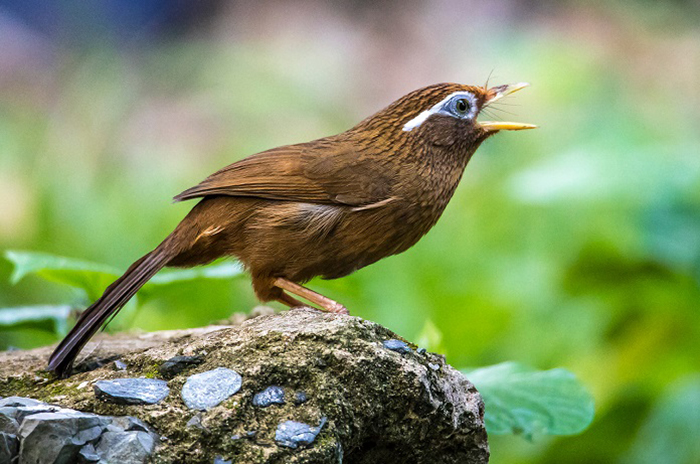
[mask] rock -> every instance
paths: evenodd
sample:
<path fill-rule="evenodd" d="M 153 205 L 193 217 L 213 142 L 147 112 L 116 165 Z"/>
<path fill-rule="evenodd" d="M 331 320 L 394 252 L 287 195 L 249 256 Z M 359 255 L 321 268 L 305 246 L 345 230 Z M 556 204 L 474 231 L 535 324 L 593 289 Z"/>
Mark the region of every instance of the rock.
<path fill-rule="evenodd" d="M 34 399 L 12 396 L 0 400 L 0 432 L 5 432 L 13 434 L 17 433 L 19 426 L 25 417 L 29 415 L 45 412 L 58 411 L 58 407 L 46 404 Z"/>
<path fill-rule="evenodd" d="M 149 426 L 139 419 L 131 416 L 121 416 L 112 418 L 112 426 L 115 426 L 124 431 L 141 431 L 150 433 L 154 433 Z"/>
<path fill-rule="evenodd" d="M 310 445 L 316 438 L 325 424 L 327 419 L 323 417 L 319 426 L 314 427 L 304 423 L 289 420 L 279 424 L 276 430 L 275 436 L 275 440 L 279 445 L 295 449 L 301 445 Z"/>
<path fill-rule="evenodd" d="M 428 363 L 428 366 L 431 370 L 436 371 L 440 369 L 440 365 L 435 363 Z"/>
<path fill-rule="evenodd" d="M 98 427 L 106 427 L 109 420 L 96 415 L 74 411 L 68 412 L 48 412 L 31 415 L 25 418 L 21 424 L 19 432 L 20 443 L 20 463 L 42 463 L 71 464 L 77 460 L 80 447 L 85 444 L 85 437 L 80 433 Z M 87 434 L 93 436 L 92 431 Z"/>
<path fill-rule="evenodd" d="M 169 393 L 169 389 L 165 381 L 156 379 L 136 378 L 121 378 L 123 379 L 105 380 L 98 381 L 92 386 L 97 397 L 109 401 L 119 404 L 156 404 L 165 398 Z"/>
<path fill-rule="evenodd" d="M 203 358 L 199 356 L 175 356 L 164 362 L 159 368 L 159 373 L 166 378 L 171 378 L 181 373 L 185 370 L 200 364 L 203 362 Z"/>
<path fill-rule="evenodd" d="M 294 402 L 295 405 L 299 405 L 304 403 L 309 400 L 305 392 L 301 391 L 295 393 Z"/>
<path fill-rule="evenodd" d="M 253 318 L 233 327 L 212 327 L 144 334 L 99 335 L 86 349 L 102 359 L 117 357 L 124 360 L 132 377 L 157 375 L 164 362 L 178 356 L 196 356 L 202 359 L 195 372 L 208 372 L 225 366 L 241 374 L 215 388 L 218 393 L 234 385 L 237 394 L 205 412 L 189 409 L 179 394 L 192 372 L 177 373 L 167 384 L 178 392 L 148 407 L 115 405 L 98 399 L 89 388 L 78 388 L 116 375 L 111 365 L 46 383 L 35 378 L 43 375 L 50 348 L 0 354 L 0 396 L 27 395 L 69 408 L 103 414 L 117 414 L 125 410 L 159 435 L 150 435 L 157 444 L 149 460 L 154 463 L 187 462 L 212 463 L 217 456 L 238 463 L 332 464 L 345 463 L 486 464 L 489 454 L 480 395 L 466 377 L 435 354 L 398 353 L 384 347 L 383 341 L 402 339 L 388 329 L 360 318 L 297 308 L 291 311 Z M 103 418 L 108 421 L 102 434 L 131 434 L 126 441 L 138 451 L 144 446 L 135 442 L 132 434 L 143 431 L 129 419 Z M 284 387 L 285 403 L 262 409 L 252 403 L 253 396 L 272 385 Z M 98 452 L 101 439 L 74 446 L 76 462 L 90 462 Z M 297 449 L 275 442 L 278 427 L 288 421 L 299 423 L 298 435 L 288 428 L 281 432 L 282 441 L 296 443 Z M 65 427 L 70 439 L 55 441 L 62 446 L 93 425 L 76 429 Z M 312 443 L 305 433 L 315 432 L 322 417 L 329 418 Z M 78 444 L 94 435 L 87 431 L 77 437 Z M 199 419 L 199 426 L 186 426 L 195 413 Z M 309 401 L 297 402 L 298 392 L 304 392 Z M 32 408 L 27 405 L 9 409 L 8 418 L 16 414 L 19 407 Z M 54 406 L 35 402 L 36 409 Z M 25 423 L 41 414 L 26 415 Z M 428 364 L 440 366 L 437 374 Z M 249 438 L 248 431 L 257 431 L 257 435 Z M 21 431 L 26 426 L 18 421 Z"/>
<path fill-rule="evenodd" d="M 18 431 L 19 427 L 19 423 L 14 417 L 14 415 L 10 415 L 10 411 L 6 414 L 2 411 L 0 411 L 0 432 L 16 435 Z M 8 410 L 11 408 L 7 408 Z"/>
<path fill-rule="evenodd" d="M 391 339 L 383 341 L 383 346 L 388 349 L 402 354 L 409 353 L 413 350 L 404 342 L 400 340 L 394 339 Z"/>
<path fill-rule="evenodd" d="M 284 395 L 284 391 L 281 387 L 275 386 L 270 386 L 261 392 L 257 393 L 254 397 L 252 401 L 255 406 L 264 407 L 270 406 L 272 404 L 285 404 Z"/>
<path fill-rule="evenodd" d="M 18 407 L 31 406 L 38 406 L 46 404 L 34 399 L 15 396 L 10 396 L 0 400 L 0 408 L 7 407 L 14 408 Z"/>
<path fill-rule="evenodd" d="M 232 440 L 249 439 L 253 438 L 257 435 L 257 431 L 247 431 L 242 435 L 236 434 L 232 436 L 231 437 Z"/>
<path fill-rule="evenodd" d="M 195 414 L 192 418 L 187 421 L 186 426 L 187 428 L 192 427 L 197 428 L 201 430 L 206 430 L 206 428 L 202 425 L 201 420 L 201 413 L 197 413 L 199 414 Z"/>
<path fill-rule="evenodd" d="M 422 355 L 426 354 L 427 350 L 424 348 L 418 348 L 417 351 L 418 354 Z"/>
<path fill-rule="evenodd" d="M 43 403 L 35 406 L 22 406 L 15 408 L 14 415 L 18 423 L 21 424 L 26 417 L 32 415 L 41 413 L 56 412 L 60 412 L 62 408 L 55 406 Z"/>
<path fill-rule="evenodd" d="M 98 462 L 100 461 L 100 456 L 97 452 L 93 444 L 89 443 L 82 447 L 79 453 L 78 460 L 78 464 L 88 464 Z"/>
<path fill-rule="evenodd" d="M 19 441 L 17 436 L 13 434 L 2 432 L 0 432 L 0 463 L 6 464 L 17 462 L 12 460 L 17 458 L 19 454 Z"/>
<path fill-rule="evenodd" d="M 96 452 L 100 457 L 100 462 L 126 464 L 141 464 L 146 462 L 148 458 L 153 452 L 155 448 L 155 443 L 152 436 L 146 432 L 136 431 L 122 433 L 114 432 L 106 432 L 102 435 L 96 448 Z"/>
<path fill-rule="evenodd" d="M 213 462 L 213 464 L 232 464 L 232 460 L 226 460 L 221 456 L 216 456 Z"/>
<path fill-rule="evenodd" d="M 96 425 L 96 426 L 83 430 L 77 433 L 73 438 L 72 442 L 77 445 L 84 445 L 90 442 L 94 442 L 99 438 L 103 431 L 105 427 L 102 425 Z"/>
<path fill-rule="evenodd" d="M 157 437 L 143 421 L 129 416 L 118 417 L 104 416 L 67 409 L 34 400 L 16 397 L 6 401 L 0 413 L 0 424 L 4 424 L 6 428 L 12 428 L 19 424 L 16 434 L 0 432 L 0 463 L 10 463 L 13 456 L 17 456 L 22 463 L 76 463 L 83 464 L 101 462 L 145 463 L 155 447 L 154 442 Z M 106 444 L 98 450 L 95 446 L 105 440 L 109 443 L 118 443 L 131 450 L 128 454 L 105 449 Z"/>
<path fill-rule="evenodd" d="M 127 369 L 127 365 L 122 360 L 118 359 L 113 362 L 114 369 L 120 371 L 126 371 Z"/>
<path fill-rule="evenodd" d="M 236 372 L 230 369 L 220 367 L 212 370 L 190 376 L 183 387 L 181 393 L 181 397 L 189 409 L 206 410 L 212 408 L 236 393 L 240 390 L 242 383 L 242 377 Z"/>
<path fill-rule="evenodd" d="M 81 363 L 77 365 L 73 368 L 74 373 L 87 372 L 95 370 L 104 366 L 113 365 L 112 363 L 120 357 L 115 355 L 111 355 L 104 357 L 90 357 Z"/>

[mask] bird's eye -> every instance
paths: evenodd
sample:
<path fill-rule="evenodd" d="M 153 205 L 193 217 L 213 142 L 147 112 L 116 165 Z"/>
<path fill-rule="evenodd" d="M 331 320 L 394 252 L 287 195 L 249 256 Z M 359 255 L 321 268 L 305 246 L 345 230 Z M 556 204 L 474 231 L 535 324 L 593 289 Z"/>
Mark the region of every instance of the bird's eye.
<path fill-rule="evenodd" d="M 470 102 L 467 100 L 463 98 L 456 100 L 455 104 L 455 108 L 456 112 L 460 115 L 465 115 L 469 112 L 470 108 Z"/>

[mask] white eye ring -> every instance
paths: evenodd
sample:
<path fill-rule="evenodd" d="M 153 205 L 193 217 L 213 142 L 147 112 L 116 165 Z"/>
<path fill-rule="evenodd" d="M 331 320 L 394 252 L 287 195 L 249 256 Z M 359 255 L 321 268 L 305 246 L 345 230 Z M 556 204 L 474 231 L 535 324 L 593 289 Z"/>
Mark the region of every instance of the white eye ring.
<path fill-rule="evenodd" d="M 403 131 L 411 131 L 421 125 L 433 114 L 441 114 L 462 119 L 473 119 L 477 111 L 477 99 L 471 92 L 459 91 L 451 94 L 430 108 L 422 112 L 417 116 L 405 123 L 403 127 Z M 462 115 L 455 112 L 452 102 L 459 99 L 464 99 L 469 101 L 470 105 L 468 113 Z"/>

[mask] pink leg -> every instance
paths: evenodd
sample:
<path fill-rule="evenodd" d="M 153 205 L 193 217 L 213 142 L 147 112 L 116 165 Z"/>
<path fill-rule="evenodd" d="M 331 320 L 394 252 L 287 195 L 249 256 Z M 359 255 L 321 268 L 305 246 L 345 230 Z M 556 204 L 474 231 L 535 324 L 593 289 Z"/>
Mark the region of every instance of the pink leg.
<path fill-rule="evenodd" d="M 295 307 L 306 306 L 302 302 L 294 298 L 287 294 L 282 291 L 280 297 L 276 299 L 278 301 L 289 306 L 291 308 Z"/>
<path fill-rule="evenodd" d="M 274 281 L 274 285 L 295 295 L 305 299 L 319 306 L 329 313 L 349 314 L 348 310 L 341 304 L 309 289 L 283 278 L 278 278 Z M 292 300 L 297 301 L 294 298 L 288 297 Z"/>

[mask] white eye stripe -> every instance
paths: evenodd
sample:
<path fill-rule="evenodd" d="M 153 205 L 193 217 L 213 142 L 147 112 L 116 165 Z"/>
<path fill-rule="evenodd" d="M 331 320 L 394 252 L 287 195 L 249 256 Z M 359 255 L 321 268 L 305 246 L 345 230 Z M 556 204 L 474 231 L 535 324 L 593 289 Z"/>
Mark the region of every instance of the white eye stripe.
<path fill-rule="evenodd" d="M 422 112 L 417 116 L 407 122 L 403 127 L 403 131 L 410 131 L 422 125 L 431 115 L 440 113 L 452 116 L 455 116 L 447 110 L 446 106 L 453 98 L 458 97 L 467 99 L 470 103 L 470 110 L 468 114 L 463 117 L 466 119 L 471 119 L 476 115 L 477 109 L 477 99 L 471 92 L 461 91 L 454 92 L 430 108 Z"/>

